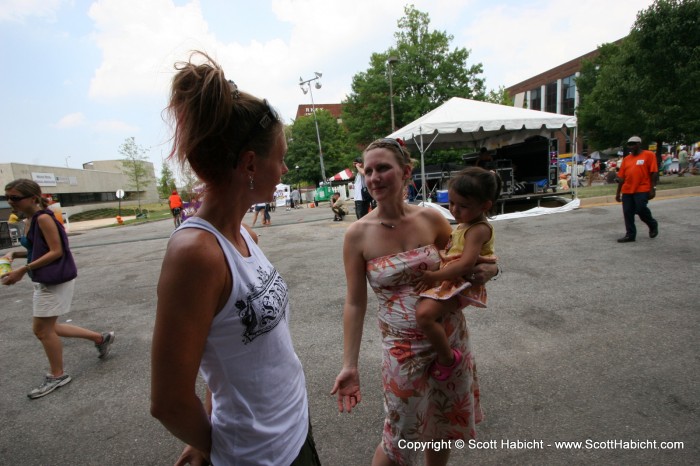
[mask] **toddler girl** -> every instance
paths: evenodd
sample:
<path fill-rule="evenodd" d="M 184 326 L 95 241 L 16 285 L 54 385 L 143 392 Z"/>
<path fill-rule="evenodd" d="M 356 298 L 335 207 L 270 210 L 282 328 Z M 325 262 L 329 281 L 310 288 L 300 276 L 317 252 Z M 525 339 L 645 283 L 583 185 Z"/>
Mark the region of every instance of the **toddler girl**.
<path fill-rule="evenodd" d="M 425 271 L 415 288 L 422 298 L 417 305 L 416 312 L 417 323 L 437 353 L 437 358 L 430 368 L 430 375 L 438 380 L 446 380 L 463 359 L 460 350 L 450 348 L 445 330 L 441 323 L 443 316 L 470 304 L 479 307 L 486 307 L 486 291 L 483 285 L 473 286 L 466 279 L 471 276 L 479 256 L 494 256 L 494 230 L 487 220 L 487 214 L 495 205 L 501 191 L 502 184 L 498 174 L 478 167 L 470 167 L 459 172 L 457 176 L 450 180 L 449 189 L 449 209 L 459 224 L 452 234 L 447 249 L 443 264 L 438 271 Z M 440 286 L 434 287 L 436 282 L 441 282 Z"/>

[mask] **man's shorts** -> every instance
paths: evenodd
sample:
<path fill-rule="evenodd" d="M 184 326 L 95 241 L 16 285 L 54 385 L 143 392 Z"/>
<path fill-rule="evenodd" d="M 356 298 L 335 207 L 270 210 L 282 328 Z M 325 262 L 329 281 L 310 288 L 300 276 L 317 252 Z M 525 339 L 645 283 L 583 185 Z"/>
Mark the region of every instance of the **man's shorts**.
<path fill-rule="evenodd" d="M 171 212 L 173 216 L 174 217 L 175 217 L 179 216 L 181 212 L 181 208 L 177 207 L 172 209 L 171 208 Z"/>

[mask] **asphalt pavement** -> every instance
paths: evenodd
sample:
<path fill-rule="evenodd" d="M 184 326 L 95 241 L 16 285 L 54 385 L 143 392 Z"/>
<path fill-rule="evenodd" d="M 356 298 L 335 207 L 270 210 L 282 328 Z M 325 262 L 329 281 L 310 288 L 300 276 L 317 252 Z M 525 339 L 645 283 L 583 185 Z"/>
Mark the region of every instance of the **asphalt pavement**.
<path fill-rule="evenodd" d="M 451 464 L 501 465 L 506 464 L 700 464 L 700 315 L 698 311 L 700 265 L 700 196 L 654 200 L 650 206 L 661 227 L 659 237 L 650 240 L 642 224 L 636 243 L 618 244 L 615 239 L 625 234 L 620 204 L 598 205 L 560 214 L 496 221 L 496 250 L 504 270 L 502 278 L 489 284 L 489 309 L 466 309 L 478 367 L 486 419 L 477 428 L 479 442 L 460 449 L 453 445 Z M 156 303 L 156 286 L 172 223 L 168 220 L 133 225 L 77 231 L 69 236 L 79 270 L 72 311 L 61 320 L 101 331 L 114 330 L 117 338 L 109 357 L 100 361 L 92 343 L 64 339 L 64 364 L 74 381 L 42 399 L 28 400 L 26 393 L 41 382 L 48 365 L 43 350 L 31 331 L 31 283 L 26 279 L 12 287 L 0 287 L 0 414 L 0 463 L 30 465 L 170 465 L 178 456 L 183 446 L 149 415 L 150 348 Z M 291 297 L 291 329 L 295 347 L 304 366 L 315 438 L 323 465 L 368 465 L 379 439 L 384 418 L 380 382 L 380 336 L 374 313 L 378 301 L 370 296 L 360 357 L 363 400 L 353 413 L 340 415 L 329 392 L 342 361 L 342 308 L 345 290 L 341 253 L 343 236 L 352 219 L 334 223 L 328 207 L 273 212 L 271 227 L 256 226 L 260 244 L 289 286 Z"/>

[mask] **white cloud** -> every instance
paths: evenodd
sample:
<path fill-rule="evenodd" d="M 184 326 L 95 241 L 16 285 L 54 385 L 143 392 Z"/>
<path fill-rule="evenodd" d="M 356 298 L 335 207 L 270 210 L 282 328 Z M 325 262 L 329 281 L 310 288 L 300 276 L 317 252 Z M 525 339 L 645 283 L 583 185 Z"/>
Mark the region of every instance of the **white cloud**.
<path fill-rule="evenodd" d="M 178 8 L 169 0 L 153 0 L 146 2 L 138 0 L 103 0 L 90 6 L 89 14 L 96 28 L 93 38 L 102 52 L 102 62 L 91 81 L 89 95 L 94 98 L 112 98 L 134 95 L 157 94 L 166 90 L 173 73 L 173 63 L 185 56 L 185 51 L 196 48 L 214 49 L 215 41 L 202 17 L 198 2 L 194 1 Z"/>
<path fill-rule="evenodd" d="M 52 126 L 59 129 L 70 129 L 82 127 L 87 127 L 92 129 L 93 131 L 107 133 L 131 133 L 140 131 L 138 127 L 119 120 L 107 120 L 89 121 L 82 112 L 74 112 L 64 116 L 56 123 Z"/>
<path fill-rule="evenodd" d="M 27 18 L 32 16 L 53 18 L 62 3 L 67 3 L 63 0 L 0 0 L 0 22 L 7 21 L 15 21 L 20 22 Z"/>
<path fill-rule="evenodd" d="M 139 128 L 122 121 L 116 120 L 104 120 L 95 122 L 92 126 L 96 131 L 100 132 L 123 133 L 134 133 L 139 131 Z"/>
<path fill-rule="evenodd" d="M 71 113 L 64 116 L 53 126 L 60 129 L 72 128 L 84 125 L 86 120 L 84 114 L 80 112 L 74 112 L 76 113 Z"/>
<path fill-rule="evenodd" d="M 171 0 L 154 0 L 147 2 L 136 0 L 102 0 L 90 6 L 89 15 L 96 25 L 92 38 L 102 52 L 102 62 L 91 80 L 89 96 L 96 99 L 109 99 L 142 95 L 163 96 L 164 102 L 173 73 L 173 63 L 187 59 L 189 51 L 195 49 L 207 51 L 224 69 L 228 77 L 236 81 L 242 89 L 269 99 L 287 118 L 293 115 L 299 102 L 305 100 L 296 85 L 299 76 L 309 77 L 317 70 L 324 72 L 324 91 L 318 102 L 339 102 L 349 89 L 351 74 L 366 68 L 371 52 L 384 50 L 391 39 L 398 19 L 403 13 L 403 0 L 357 0 L 353 2 L 329 2 L 321 0 L 273 0 L 271 8 L 279 21 L 291 24 L 291 36 L 274 38 L 263 42 L 255 40 L 223 43 L 209 29 L 198 2 L 194 0 L 182 6 L 175 6 Z M 261 27 L 276 27 L 270 18 L 250 18 L 253 23 L 260 22 Z M 358 43 L 363 44 L 360 57 L 349 65 L 346 57 L 357 54 Z M 329 68 L 335 66 L 342 68 L 335 72 Z M 384 38 L 377 44 L 376 36 Z"/>
<path fill-rule="evenodd" d="M 627 0 L 616 2 L 605 0 L 590 0 L 579 2 L 562 2 L 558 0 L 547 0 L 534 7 L 526 3 L 515 6 L 496 5 L 484 10 L 460 31 L 460 45 L 473 50 L 472 61 L 483 63 L 488 87 L 510 86 L 596 49 L 598 45 L 619 39 L 627 35 L 636 18 L 637 12 L 648 7 L 653 0 Z"/>
<path fill-rule="evenodd" d="M 350 90 L 352 75 L 367 69 L 371 53 L 384 51 L 394 44 L 398 20 L 403 16 L 405 0 L 357 0 L 346 2 L 319 0 L 271 0 L 270 16 L 245 18 L 252 25 L 260 27 L 262 39 L 253 40 L 230 31 L 220 32 L 230 39 L 225 42 L 210 29 L 198 0 L 176 5 L 173 0 L 99 0 L 90 7 L 89 15 L 96 25 L 92 37 L 102 54 L 102 62 L 92 77 L 89 93 L 91 98 L 100 100 L 149 96 L 160 98 L 165 106 L 175 61 L 187 60 L 189 50 L 204 50 L 220 63 L 229 78 L 235 80 L 241 89 L 269 99 L 288 121 L 295 115 L 297 105 L 309 103 L 309 97 L 302 94 L 297 85 L 300 76 L 308 80 L 316 70 L 323 73 L 323 89 L 313 92 L 316 103 L 340 102 Z M 475 0 L 415 0 L 416 9 L 430 14 L 431 27 L 456 36 L 451 46 L 472 49 L 470 63 L 483 63 L 488 87 L 509 86 L 592 50 L 599 44 L 620 38 L 627 34 L 638 10 L 647 7 L 653 0 L 588 0 L 574 4 L 557 0 L 542 0 L 530 3 Z M 275 38 L 275 28 L 281 29 Z"/>

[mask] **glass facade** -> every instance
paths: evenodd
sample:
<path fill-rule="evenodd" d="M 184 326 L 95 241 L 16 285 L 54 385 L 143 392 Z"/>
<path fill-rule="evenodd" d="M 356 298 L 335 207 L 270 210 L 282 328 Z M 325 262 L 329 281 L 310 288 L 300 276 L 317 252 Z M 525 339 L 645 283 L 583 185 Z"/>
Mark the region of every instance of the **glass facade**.
<path fill-rule="evenodd" d="M 576 90 L 575 81 L 575 76 L 573 75 L 562 79 L 561 94 L 561 113 L 565 115 L 574 115 L 575 111 L 575 94 Z"/>
<path fill-rule="evenodd" d="M 530 109 L 535 110 L 541 110 L 542 106 L 542 96 L 541 87 L 537 87 L 537 88 L 530 90 Z"/>
<path fill-rule="evenodd" d="M 546 84 L 545 94 L 545 111 L 552 113 L 557 113 L 557 81 Z"/>
<path fill-rule="evenodd" d="M 62 206 L 71 206 L 83 204 L 89 204 L 107 202 L 115 202 L 119 200 L 116 196 L 115 192 L 87 192 L 83 193 L 70 193 L 54 194 L 53 198 L 61 203 Z M 125 198 L 128 199 L 131 193 L 127 191 Z"/>

